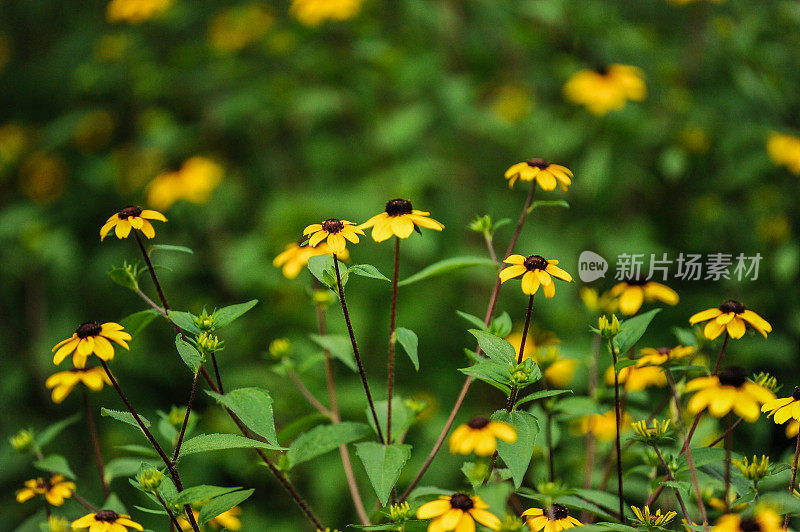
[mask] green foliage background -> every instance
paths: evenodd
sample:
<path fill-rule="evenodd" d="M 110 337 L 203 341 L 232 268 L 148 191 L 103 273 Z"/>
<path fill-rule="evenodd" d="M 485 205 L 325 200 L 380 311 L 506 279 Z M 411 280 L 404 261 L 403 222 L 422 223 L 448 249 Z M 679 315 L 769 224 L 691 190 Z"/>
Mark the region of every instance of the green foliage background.
<path fill-rule="evenodd" d="M 576 179 L 567 196 L 571 209 L 545 208 L 534 212 L 517 249 L 561 259 L 561 266 L 576 275 L 579 251 L 591 249 L 610 259 L 621 253 L 762 253 L 760 280 L 672 283 L 683 299 L 678 307 L 665 309 L 648 335 L 653 345 L 675 342 L 669 327 L 686 325 L 689 314 L 737 297 L 775 326 L 768 340 L 746 339 L 731 347 L 735 360 L 753 370 L 771 370 L 786 378 L 798 370 L 798 178 L 769 161 L 764 146 L 770 132 L 800 130 L 800 12 L 795 1 L 733 1 L 676 6 L 661 0 L 618 2 L 603 0 L 367 0 L 359 17 L 307 28 L 289 16 L 287 2 L 267 2 L 275 20 L 264 37 L 238 51 L 221 51 L 208 44 L 208 29 L 214 16 L 241 3 L 178 1 L 163 17 L 134 26 L 105 21 L 105 1 L 1 0 L 0 4 L 1 124 L 21 125 L 26 140 L 18 151 L 0 138 L 0 392 L 2 441 L 22 427 L 41 428 L 81 408 L 78 395 L 53 405 L 43 382 L 53 371 L 50 348 L 85 320 L 116 321 L 144 307 L 134 294 L 110 282 L 107 271 L 138 256 L 133 241 L 98 241 L 98 229 L 122 205 L 142 202 L 146 182 L 194 155 L 210 156 L 225 166 L 225 180 L 207 204 L 178 203 L 166 213 L 170 223 L 157 225 L 157 243 L 191 246 L 195 255 L 160 254 L 161 278 L 173 308 L 192 311 L 258 298 L 261 304 L 223 333 L 222 371 L 229 385 L 264 385 L 272 391 L 278 428 L 311 411 L 288 383 L 271 372 L 264 354 L 271 339 L 288 336 L 302 355 L 314 352 L 306 334 L 315 331 L 314 311 L 307 298 L 308 272 L 288 282 L 270 262 L 309 223 L 334 216 L 361 222 L 381 211 L 387 199 L 404 196 L 447 226 L 442 234 L 427 232 L 404 243 L 401 278 L 443 257 L 486 254 L 481 237 L 465 228 L 476 213 L 516 219 L 527 188 L 508 189 L 502 176 L 507 166 L 530 157 L 544 157 L 572 168 Z M 432 417 L 409 433 L 415 451 L 400 481 L 405 485 L 424 459 L 462 383 L 463 349 L 474 343 L 456 309 L 483 316 L 493 281 L 492 271 L 476 268 L 400 290 L 399 323 L 420 335 L 420 374 L 403 358 L 398 366 L 399 391 L 433 401 Z M 170 327 L 158 320 L 113 361 L 114 369 L 137 405 L 148 415 L 186 402 L 191 381 L 175 352 Z M 244 506 L 245 530 L 305 530 L 301 515 L 264 468 L 255 465 L 252 453 L 239 451 L 186 459 L 185 482 L 253 486 L 257 492 Z M 600 118 L 564 101 L 561 86 L 578 69 L 613 62 L 636 65 L 647 73 L 647 100 Z M 351 311 L 373 386 L 382 398 L 390 285 L 360 278 L 349 285 Z M 355 521 L 336 452 L 294 470 L 292 479 L 329 524 Z M 592 317 L 582 308 L 576 282 L 535 307 L 534 322 L 560 335 L 564 355 L 587 360 Z M 11 530 L 35 511 L 35 503 L 16 504 L 13 493 L 32 473 L 26 460 L 0 445 L 0 529 Z M 81 422 L 51 447 L 70 458 L 86 497 L 100 499 Z M 364 422 L 360 384 L 344 366 L 337 367 L 344 418 Z M 741 441 L 779 454 L 789 447 L 779 430 L 762 422 L 742 431 Z M 422 484 L 461 488 L 460 460 L 442 452 Z M 99 110 L 108 113 L 114 128 L 88 147 L 75 140 L 81 119 Z M 497 409 L 503 398 L 486 385 L 475 385 L 458 422 Z M 354 260 L 391 272 L 392 248 L 365 239 L 351 250 Z M 113 448 L 138 438 L 131 428 L 101 417 L 102 444 L 110 458 L 122 454 Z M 222 412 L 206 397 L 199 404 L 204 431 L 235 431 Z M 501 295 L 499 309 L 522 321 L 526 299 L 511 282 Z M 36 189 L 30 159 L 44 155 L 57 159 L 57 169 Z M 129 508 L 145 502 L 122 478 L 113 485 Z M 510 118 L 496 112 L 509 88 L 522 96 Z M 122 406 L 111 388 L 92 398 L 110 409 Z M 303 376 L 319 392 L 325 380 L 320 367 Z M 333 332 L 344 332 L 341 315 L 332 308 L 328 321 Z M 578 484 L 579 463 L 564 456 L 564 467 Z M 505 247 L 511 228 L 498 231 L 498 247 Z M 586 367 L 580 367 L 574 388 L 584 387 Z M 375 501 L 367 483 L 361 484 L 369 507 Z M 542 478 L 535 465 L 528 482 Z M 610 288 L 611 277 L 593 286 Z"/>

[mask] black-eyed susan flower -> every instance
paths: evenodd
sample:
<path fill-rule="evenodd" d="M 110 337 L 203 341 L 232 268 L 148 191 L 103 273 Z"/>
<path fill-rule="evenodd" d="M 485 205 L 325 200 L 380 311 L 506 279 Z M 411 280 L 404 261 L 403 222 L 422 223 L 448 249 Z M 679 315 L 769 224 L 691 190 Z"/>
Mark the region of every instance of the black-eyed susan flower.
<path fill-rule="evenodd" d="M 293 0 L 290 10 L 291 14 L 304 25 L 313 27 L 318 26 L 329 20 L 336 21 L 341 21 L 350 19 L 356 16 L 360 11 L 363 0 Z"/>
<path fill-rule="evenodd" d="M 212 529 L 217 530 L 224 529 L 232 531 L 238 531 L 242 529 L 242 524 L 239 517 L 242 512 L 241 508 L 235 505 L 234 507 L 220 514 L 208 521 L 208 524 Z M 181 530 L 192 530 L 192 526 L 186 519 L 179 517 L 178 522 L 181 526 Z M 195 520 L 199 520 L 199 511 L 193 510 Z"/>
<path fill-rule="evenodd" d="M 555 294 L 555 285 L 552 276 L 571 283 L 573 277 L 558 266 L 559 260 L 548 260 L 539 255 L 526 256 L 515 254 L 510 256 L 504 261 L 507 265 L 499 274 L 502 283 L 514 278 L 522 276 L 521 283 L 522 290 L 525 294 L 534 295 L 538 290 L 541 284 L 546 298 L 552 298 Z"/>
<path fill-rule="evenodd" d="M 358 227 L 362 229 L 372 228 L 371 236 L 377 242 L 382 242 L 393 236 L 404 239 L 409 237 L 415 229 L 419 232 L 419 227 L 440 231 L 444 228 L 443 224 L 429 217 L 429 212 L 422 211 L 413 209 L 411 202 L 400 198 L 390 200 L 386 204 L 384 212 L 374 216 Z"/>
<path fill-rule="evenodd" d="M 48 389 L 52 389 L 52 399 L 54 403 L 61 403 L 71 392 L 78 383 L 82 384 L 92 391 L 99 391 L 103 389 L 104 384 L 112 384 L 102 367 L 95 367 L 93 368 L 77 368 L 72 370 L 56 373 L 52 375 L 45 381 L 45 385 Z"/>
<path fill-rule="evenodd" d="M 541 158 L 534 158 L 513 165 L 503 174 L 508 181 L 511 188 L 518 180 L 525 182 L 535 181 L 543 190 L 550 191 L 555 189 L 558 184 L 565 193 L 567 191 L 574 176 L 571 170 L 564 166 L 551 163 Z"/>
<path fill-rule="evenodd" d="M 156 234 L 153 226 L 149 220 L 167 221 L 166 217 L 158 211 L 152 210 L 143 210 L 136 206 L 129 206 L 122 209 L 117 213 L 109 217 L 107 221 L 100 230 L 101 242 L 113 228 L 117 238 L 122 239 L 128 237 L 132 229 L 139 230 L 148 238 L 153 238 Z"/>
<path fill-rule="evenodd" d="M 303 235 L 308 237 L 308 245 L 312 247 L 316 247 L 324 241 L 326 241 L 331 253 L 338 256 L 346 250 L 346 240 L 354 244 L 359 242 L 359 235 L 364 235 L 364 232 L 357 226 L 353 222 L 332 218 L 326 220 L 320 224 L 311 224 L 304 229 Z"/>
<path fill-rule="evenodd" d="M 564 87 L 564 94 L 567 100 L 572 103 L 585 106 L 592 113 L 599 116 L 604 115 L 612 111 L 622 109 L 628 101 L 643 101 L 648 93 L 642 70 L 636 67 L 619 64 L 612 64 L 607 66 L 594 69 L 586 69 L 576 72 L 567 82 Z"/>
<path fill-rule="evenodd" d="M 783 529 L 781 525 L 781 517 L 773 510 L 769 508 L 764 507 L 757 508 L 753 516 L 748 518 L 738 514 L 732 513 L 721 516 L 712 529 L 713 532 L 779 532 Z"/>
<path fill-rule="evenodd" d="M 294 243 L 288 244 L 284 250 L 273 261 L 274 266 L 282 269 L 282 273 L 286 278 L 291 279 L 296 278 L 306 265 L 311 257 L 331 254 L 331 251 L 327 243 L 323 242 L 314 247 L 308 245 L 302 246 L 298 243 Z M 345 249 L 342 253 L 336 255 L 339 260 L 347 260 L 349 257 L 349 252 Z"/>
<path fill-rule="evenodd" d="M 53 475 L 49 480 L 40 477 L 36 479 L 27 480 L 24 484 L 25 487 L 16 492 L 16 500 L 21 503 L 25 502 L 35 497 L 39 496 L 44 497 L 47 502 L 54 506 L 60 506 L 64 504 L 65 500 L 71 498 L 76 486 L 74 482 L 65 480 L 64 475 Z"/>
<path fill-rule="evenodd" d="M 578 433 L 584 435 L 592 432 L 599 441 L 611 441 L 615 439 L 616 435 L 616 418 L 614 410 L 610 410 L 602 414 L 592 414 L 581 417 L 577 425 Z M 623 432 L 631 429 L 632 418 L 627 412 L 623 412 L 622 418 L 620 421 L 620 431 Z"/>
<path fill-rule="evenodd" d="M 618 382 L 629 392 L 636 392 L 641 391 L 649 387 L 663 387 L 667 385 L 667 379 L 662 368 L 655 366 L 646 366 L 642 367 L 632 366 L 628 366 L 619 370 L 618 377 Z M 612 365 L 607 370 L 605 374 L 605 381 L 607 385 L 614 385 L 614 366 Z"/>
<path fill-rule="evenodd" d="M 637 361 L 637 367 L 648 366 L 659 366 L 691 356 L 695 351 L 694 346 L 685 346 L 679 345 L 671 348 L 667 347 L 662 347 L 657 349 L 648 347 L 640 350 L 640 357 Z"/>
<path fill-rule="evenodd" d="M 178 201 L 183 200 L 198 204 L 208 203 L 212 193 L 222 181 L 225 172 L 223 167 L 208 158 L 196 156 L 186 160 L 180 170 L 172 172 L 166 172 L 157 176 L 147 185 L 147 204 L 159 210 L 167 210 Z"/>
<path fill-rule="evenodd" d="M 129 527 L 140 531 L 144 530 L 141 524 L 132 521 L 129 515 L 119 514 L 111 510 L 101 510 L 97 512 L 88 514 L 72 522 L 72 527 L 76 529 L 84 528 L 88 528 L 88 532 L 126 532 Z"/>
<path fill-rule="evenodd" d="M 774 399 L 775 395 L 770 390 L 747 379 L 744 369 L 740 367 L 723 368 L 716 376 L 695 378 L 686 384 L 685 392 L 697 391 L 687 404 L 687 411 L 694 416 L 707 408 L 712 417 L 721 418 L 731 411 L 748 422 L 754 422 L 760 417 L 760 406 Z"/>
<path fill-rule="evenodd" d="M 513 444 L 517 438 L 516 429 L 508 423 L 492 421 L 483 417 L 475 417 L 467 423 L 461 425 L 454 430 L 449 440 L 450 453 L 468 455 L 473 452 L 479 456 L 490 456 L 497 450 L 497 439 Z"/>
<path fill-rule="evenodd" d="M 676 292 L 664 284 L 647 280 L 643 278 L 635 278 L 626 280 L 615 285 L 610 291 L 611 295 L 619 298 L 619 308 L 622 313 L 628 315 L 636 314 L 641 308 L 645 301 L 649 303 L 658 300 L 672 306 L 676 305 L 679 301 L 679 296 Z"/>
<path fill-rule="evenodd" d="M 796 175 L 800 175 L 800 138 L 789 135 L 777 133 L 772 133 L 767 142 L 767 151 L 771 160 L 776 164 L 784 166 Z"/>
<path fill-rule="evenodd" d="M 76 368 L 84 368 L 87 358 L 93 353 L 106 362 L 114 359 L 114 349 L 109 340 L 118 344 L 128 350 L 127 342 L 132 339 L 131 335 L 123 330 L 123 326 L 113 322 L 107 322 L 101 325 L 97 322 L 87 322 L 80 325 L 71 337 L 58 343 L 52 350 L 55 354 L 53 361 L 56 365 L 60 364 L 69 354 L 73 353 L 73 363 Z"/>
<path fill-rule="evenodd" d="M 794 391 L 791 396 L 784 398 L 778 398 L 765 402 L 761 408 L 761 412 L 769 412 L 768 417 L 774 416 L 773 419 L 776 424 L 783 424 L 790 420 L 800 421 L 800 388 L 795 387 Z"/>
<path fill-rule="evenodd" d="M 748 324 L 766 338 L 768 333 L 772 331 L 772 326 L 760 316 L 754 312 L 747 309 L 742 303 L 732 300 L 727 300 L 717 308 L 713 308 L 702 311 L 691 316 L 689 321 L 691 326 L 704 321 L 708 321 L 704 329 L 704 334 L 708 340 L 712 340 L 718 337 L 726 330 L 731 338 L 738 339 L 744 335 Z"/>
<path fill-rule="evenodd" d="M 533 532 L 538 532 L 542 530 L 545 532 L 557 532 L 578 526 L 583 526 L 581 522 L 570 516 L 566 507 L 560 504 L 554 504 L 545 508 L 531 508 L 523 512 L 522 516 L 526 518 L 526 523 Z"/>
<path fill-rule="evenodd" d="M 457 532 L 470 532 L 475 530 L 475 521 L 495 531 L 499 529 L 502 521 L 496 516 L 486 510 L 490 507 L 478 496 L 472 496 L 462 493 L 456 493 L 451 496 L 441 496 L 436 500 L 422 505 L 417 512 L 417 519 L 432 519 L 428 527 L 428 532 L 445 532 L 453 530 Z"/>
<path fill-rule="evenodd" d="M 677 514 L 675 511 L 669 511 L 663 515 L 660 508 L 654 513 L 652 513 L 648 505 L 641 508 L 634 506 L 630 506 L 639 523 L 644 526 L 649 527 L 651 526 L 660 527 L 669 523 Z"/>

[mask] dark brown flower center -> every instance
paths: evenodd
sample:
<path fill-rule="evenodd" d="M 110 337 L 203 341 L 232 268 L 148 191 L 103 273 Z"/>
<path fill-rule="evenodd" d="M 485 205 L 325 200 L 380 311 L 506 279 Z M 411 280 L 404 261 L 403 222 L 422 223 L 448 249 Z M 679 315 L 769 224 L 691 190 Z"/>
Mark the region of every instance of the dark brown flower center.
<path fill-rule="evenodd" d="M 111 510 L 99 510 L 95 515 L 95 520 L 103 522 L 115 522 L 119 518 L 119 514 Z"/>
<path fill-rule="evenodd" d="M 718 374 L 719 382 L 723 385 L 739 388 L 746 382 L 746 375 L 745 370 L 741 367 L 733 366 L 722 369 Z"/>
<path fill-rule="evenodd" d="M 481 429 L 487 426 L 491 422 L 487 418 L 478 416 L 474 418 L 467 423 L 468 426 L 473 429 Z"/>
<path fill-rule="evenodd" d="M 538 168 L 543 169 L 549 167 L 549 162 L 542 158 L 532 158 L 526 161 L 529 166 Z"/>
<path fill-rule="evenodd" d="M 451 508 L 455 509 L 459 509 L 465 511 L 472 509 L 474 507 L 474 503 L 472 499 L 467 495 L 462 493 L 457 493 L 451 496 L 450 502 Z"/>
<path fill-rule="evenodd" d="M 741 303 L 737 301 L 731 300 L 727 300 L 718 308 L 724 313 L 733 312 L 737 314 L 741 314 L 745 310 L 745 306 Z"/>
<path fill-rule="evenodd" d="M 759 522 L 752 518 L 749 518 L 740 520 L 739 529 L 744 532 L 759 532 L 762 530 L 761 526 Z"/>
<path fill-rule="evenodd" d="M 50 491 L 48 490 L 52 487 L 51 486 L 50 482 L 41 478 L 39 478 L 38 480 L 37 478 L 36 488 L 39 490 Z"/>
<path fill-rule="evenodd" d="M 667 355 L 670 353 L 671 349 L 667 347 L 662 347 L 657 349 L 657 352 L 662 355 Z"/>
<path fill-rule="evenodd" d="M 792 399 L 795 401 L 800 401 L 800 389 L 799 387 L 795 387 L 794 391 L 792 394 Z"/>
<path fill-rule="evenodd" d="M 550 509 L 552 513 L 553 519 L 554 520 L 564 519 L 568 517 L 568 511 L 566 507 L 562 505 L 558 504 L 553 504 Z"/>
<path fill-rule="evenodd" d="M 548 261 L 539 255 L 531 255 L 526 258 L 523 264 L 528 271 L 537 270 L 545 270 L 548 265 Z"/>
<path fill-rule="evenodd" d="M 129 217 L 137 217 L 142 213 L 142 209 L 136 206 L 128 206 L 118 211 L 118 217 L 123 220 Z"/>
<path fill-rule="evenodd" d="M 338 233 L 344 228 L 344 224 L 340 219 L 331 219 L 325 220 L 322 224 L 322 228 L 329 233 L 334 234 Z"/>
<path fill-rule="evenodd" d="M 100 324 L 96 322 L 87 322 L 82 324 L 77 328 L 76 333 L 79 338 L 82 339 L 92 336 L 97 336 L 101 333 L 102 328 Z"/>
<path fill-rule="evenodd" d="M 647 278 L 643 276 L 636 276 L 638 277 L 633 277 L 628 279 L 625 281 L 628 285 L 633 286 L 642 286 L 648 282 Z"/>
<path fill-rule="evenodd" d="M 602 76 L 604 76 L 608 74 L 608 66 L 606 65 L 600 65 L 595 67 L 594 71 Z"/>
<path fill-rule="evenodd" d="M 385 211 L 388 215 L 392 216 L 396 216 L 408 214 L 411 214 L 412 210 L 412 205 L 410 201 L 403 199 L 398 198 L 390 200 L 386 204 Z"/>

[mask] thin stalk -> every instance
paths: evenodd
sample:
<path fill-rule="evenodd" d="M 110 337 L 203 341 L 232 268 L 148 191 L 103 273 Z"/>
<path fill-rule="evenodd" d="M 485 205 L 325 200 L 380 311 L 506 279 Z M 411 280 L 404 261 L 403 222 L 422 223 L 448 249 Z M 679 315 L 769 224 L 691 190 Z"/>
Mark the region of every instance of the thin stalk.
<path fill-rule="evenodd" d="M 165 510 L 170 518 L 172 527 L 175 527 L 176 530 L 181 530 L 181 526 L 177 519 L 172 511 L 163 499 L 159 492 L 157 491 L 152 492 Z"/>
<path fill-rule="evenodd" d="M 734 430 L 740 425 L 744 418 L 738 418 L 737 421 L 727 428 L 725 432 L 708 445 L 709 448 L 714 447 L 718 443 L 724 439 Z"/>
<path fill-rule="evenodd" d="M 586 436 L 586 454 L 584 472 L 584 478 L 583 489 L 591 489 L 593 481 L 596 441 L 593 427 L 590 426 Z M 598 373 L 597 375 L 599 352 L 602 342 L 602 338 L 598 335 L 594 335 L 593 339 L 588 380 L 588 396 L 594 400 L 598 399 L 597 398 Z M 585 511 L 581 513 L 581 522 L 585 524 L 589 522 L 592 515 Z"/>
<path fill-rule="evenodd" d="M 216 358 L 215 353 L 211 352 L 211 357 L 215 373 L 217 384 L 220 391 L 219 394 L 224 394 L 224 390 L 219 369 Z"/>
<path fill-rule="evenodd" d="M 534 297 L 534 295 L 530 295 L 526 315 L 519 351 L 517 358 L 517 365 L 521 364 L 524 358 L 524 353 L 527 336 L 529 329 L 532 312 Z M 517 400 L 518 390 L 515 385 L 511 390 L 506 407 L 506 411 L 510 412 L 513 410 Z"/>
<path fill-rule="evenodd" d="M 182 425 L 172 458 L 172 462 L 177 461 L 188 423 L 195 398 L 198 385 L 199 375 L 199 367 L 198 370 L 195 374 L 186 411 Z"/>
<path fill-rule="evenodd" d="M 793 462 L 791 480 L 788 488 L 790 493 L 793 494 L 797 479 L 798 459 L 800 456 L 800 433 L 799 433 L 796 440 L 796 445 Z M 787 513 L 784 519 L 783 528 L 788 530 L 789 518 L 789 513 Z"/>
<path fill-rule="evenodd" d="M 385 442 L 372 397 L 366 377 L 362 361 L 360 356 L 355 337 L 347 306 L 336 254 L 333 254 L 333 259 L 337 281 L 339 297 L 348 331 L 356 360 L 360 376 L 371 412 L 379 440 Z"/>
<path fill-rule="evenodd" d="M 313 407 L 319 412 L 329 418 L 333 417 L 331 411 L 321 403 L 305 385 L 294 370 L 288 370 L 287 374 L 303 396 L 309 403 Z"/>
<path fill-rule="evenodd" d="M 730 488 L 731 476 L 731 462 L 732 440 L 731 436 L 732 428 L 732 416 L 729 412 L 726 417 L 728 431 L 725 440 L 725 454 L 724 477 L 724 501 L 726 514 L 730 509 L 730 500 L 728 496 Z"/>
<path fill-rule="evenodd" d="M 386 435 L 386 445 L 391 444 L 392 414 L 392 405 L 394 381 L 394 362 L 396 339 L 395 335 L 396 323 L 397 289 L 398 291 L 399 273 L 400 238 L 395 236 L 395 250 L 394 265 L 392 285 L 392 294 L 390 316 L 390 327 L 387 366 L 387 412 Z"/>
<path fill-rule="evenodd" d="M 137 231 L 133 230 L 133 234 L 148 268 L 153 282 L 164 309 L 167 313 L 170 310 L 154 268 L 147 252 Z"/>
<path fill-rule="evenodd" d="M 609 340 L 609 346 L 612 355 L 614 372 L 615 406 L 616 440 L 615 440 L 618 483 L 619 513 L 621 522 L 625 524 L 626 520 L 624 512 L 624 500 L 621 455 L 621 450 L 620 427 L 621 417 L 617 363 L 617 353 L 612 340 Z"/>
<path fill-rule="evenodd" d="M 100 480 L 104 497 L 107 498 L 110 494 L 110 489 L 104 471 L 104 463 L 99 443 L 98 433 L 94 415 L 91 407 L 90 400 L 86 387 L 82 385 L 81 388 L 89 432 L 96 466 Z"/>
<path fill-rule="evenodd" d="M 653 447 L 655 452 L 666 472 L 669 481 L 676 481 L 667 463 L 661 453 L 657 445 L 654 442 Z M 687 523 L 692 523 L 691 518 L 688 512 L 682 497 L 678 489 L 674 489 L 674 493 L 683 513 Z"/>
<path fill-rule="evenodd" d="M 548 405 L 545 409 L 546 419 L 545 434 L 548 454 L 549 477 L 551 482 L 555 482 L 555 476 L 554 453 L 552 433 L 552 413 Z"/>
<path fill-rule="evenodd" d="M 84 498 L 77 493 L 73 492 L 72 496 L 74 500 L 90 512 L 95 513 L 99 510 L 95 507 Z"/>

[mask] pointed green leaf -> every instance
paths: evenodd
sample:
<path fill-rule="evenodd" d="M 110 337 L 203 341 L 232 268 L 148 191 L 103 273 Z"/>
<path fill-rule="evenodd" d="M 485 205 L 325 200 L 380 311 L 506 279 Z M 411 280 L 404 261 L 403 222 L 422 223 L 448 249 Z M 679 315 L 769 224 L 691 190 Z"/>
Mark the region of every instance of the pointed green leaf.
<path fill-rule="evenodd" d="M 398 283 L 398 286 L 405 286 L 426 279 L 462 269 L 475 266 L 488 266 L 496 269 L 496 264 L 491 259 L 480 257 L 461 256 L 442 260 L 431 265 L 403 280 Z"/>
<path fill-rule="evenodd" d="M 491 420 L 509 423 L 516 428 L 517 436 L 516 442 L 510 444 L 501 440 L 497 442 L 498 453 L 511 472 L 515 487 L 519 488 L 527 471 L 532 456 L 536 438 L 539 432 L 539 425 L 536 417 L 531 413 L 523 411 L 514 411 L 510 413 L 500 409 L 492 415 Z"/>
<path fill-rule="evenodd" d="M 184 246 L 171 245 L 163 244 L 157 244 L 150 247 L 149 254 L 155 251 L 168 251 L 185 253 L 190 254 L 194 253 L 192 249 Z"/>
<path fill-rule="evenodd" d="M 395 331 L 396 339 L 400 344 L 412 362 L 416 370 L 419 371 L 418 344 L 418 337 L 414 332 L 406 328 L 398 327 Z"/>
<path fill-rule="evenodd" d="M 169 310 L 168 313 L 170 320 L 183 330 L 189 333 L 197 335 L 201 334 L 202 330 L 195 324 L 194 320 L 195 316 L 188 312 Z"/>
<path fill-rule="evenodd" d="M 180 451 L 180 457 L 197 453 L 233 449 L 244 449 L 249 448 L 273 450 L 286 450 L 279 446 L 234 434 L 201 434 L 184 442 Z"/>
<path fill-rule="evenodd" d="M 33 466 L 38 469 L 50 473 L 57 474 L 61 474 L 73 480 L 76 478 L 69 465 L 66 459 L 62 455 L 52 454 L 33 462 Z"/>
<path fill-rule="evenodd" d="M 171 505 L 180 506 L 211 499 L 229 493 L 242 489 L 241 487 L 232 487 L 234 488 L 205 485 L 200 485 L 191 487 L 179 492 L 172 500 L 168 501 Z"/>
<path fill-rule="evenodd" d="M 384 280 L 391 283 L 391 280 L 381 273 L 375 266 L 368 264 L 363 264 L 361 265 L 355 265 L 349 268 L 346 272 L 358 275 L 364 277 L 377 279 Z"/>
<path fill-rule="evenodd" d="M 515 365 L 517 356 L 515 348 L 507 341 L 502 338 L 481 330 L 471 329 L 468 331 L 477 338 L 479 346 L 488 357 L 493 360 L 500 363 L 504 363 L 508 365 Z"/>
<path fill-rule="evenodd" d="M 101 407 L 101 416 L 111 417 L 117 420 L 130 425 L 140 430 L 142 430 L 134 417 L 130 412 L 127 412 L 112 410 Z M 150 422 L 143 416 L 139 415 L 139 417 L 145 427 L 150 428 Z"/>
<path fill-rule="evenodd" d="M 250 388 L 242 388 L 230 391 L 223 395 L 208 390 L 206 393 L 234 412 L 247 427 L 273 444 L 278 445 L 273 416 L 272 399 L 267 390 L 252 387 Z"/>
<path fill-rule="evenodd" d="M 198 524 L 203 525 L 215 517 L 242 503 L 253 494 L 254 489 L 248 489 L 225 494 L 217 497 L 206 503 L 201 507 L 198 518 Z"/>
<path fill-rule="evenodd" d="M 218 329 L 226 326 L 253 308 L 258 302 L 257 298 L 244 303 L 227 306 L 217 310 L 213 314 L 213 328 Z"/>
<path fill-rule="evenodd" d="M 644 334 L 653 319 L 662 309 L 654 309 L 650 311 L 623 321 L 620 325 L 620 333 L 613 339 L 617 350 L 617 354 L 621 356 L 634 346 Z"/>
<path fill-rule="evenodd" d="M 175 343 L 179 354 L 184 362 L 194 375 L 198 372 L 203 362 L 202 354 L 191 344 L 181 338 L 181 335 L 176 335 Z"/>
<path fill-rule="evenodd" d="M 154 309 L 149 309 L 134 313 L 122 319 L 120 323 L 131 336 L 134 337 L 155 319 L 160 314 Z"/>
<path fill-rule="evenodd" d="M 365 469 L 378 498 L 382 505 L 386 505 L 392 489 L 397 481 L 404 466 L 410 457 L 411 446 L 406 444 L 399 444 L 385 445 L 375 442 L 363 442 L 356 445 L 356 451 Z"/>
<path fill-rule="evenodd" d="M 370 435 L 371 431 L 368 425 L 361 423 L 345 422 L 343 423 L 318 426 L 300 435 L 291 445 L 287 454 L 290 466 L 294 466 L 322 455 L 335 449 L 342 445 L 356 441 Z"/>
<path fill-rule="evenodd" d="M 310 334 L 309 336 L 312 341 L 322 348 L 327 350 L 333 356 L 342 362 L 353 371 L 357 371 L 357 367 L 351 342 L 349 336 L 345 335 L 324 335 Z"/>

